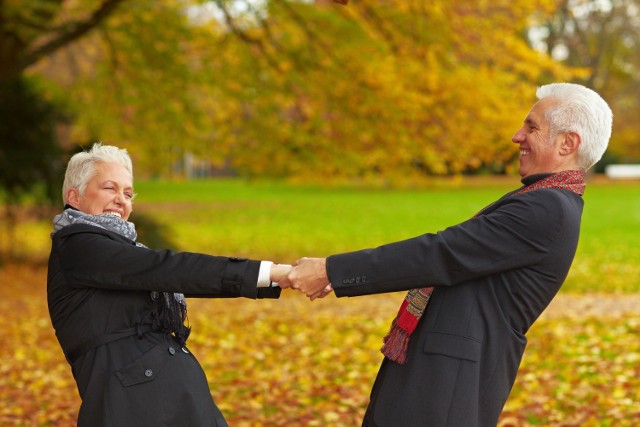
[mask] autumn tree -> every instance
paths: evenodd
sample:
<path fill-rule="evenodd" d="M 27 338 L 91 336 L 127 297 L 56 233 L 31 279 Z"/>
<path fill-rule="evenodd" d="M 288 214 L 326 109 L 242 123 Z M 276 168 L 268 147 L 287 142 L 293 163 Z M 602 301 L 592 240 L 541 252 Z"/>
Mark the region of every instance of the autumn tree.
<path fill-rule="evenodd" d="M 235 0 L 194 1 L 170 0 L 159 2 L 144 0 L 124 3 L 69 0 L 59 8 L 54 23 L 87 20 L 108 4 L 112 7 L 108 20 L 103 18 L 90 32 L 41 59 L 27 70 L 52 82 L 42 93 L 50 99 L 61 101 L 74 116 L 66 140 L 75 145 L 98 139 L 131 148 L 139 173 L 156 176 L 182 176 L 181 162 L 187 153 L 215 163 L 229 162 L 235 170 L 247 176 L 274 176 L 298 179 L 339 179 L 386 183 L 405 183 L 427 175 L 509 171 L 514 151 L 509 139 L 533 101 L 535 85 L 553 80 L 570 80 L 575 75 L 528 45 L 525 34 L 533 15 L 552 12 L 552 0 L 475 2 L 470 0 L 419 2 L 405 0 L 349 2 L 346 7 L 330 1 L 269 0 L 262 2 Z M 53 36 L 39 39 L 44 47 Z"/>
<path fill-rule="evenodd" d="M 42 94 L 38 78 L 25 75 L 28 68 L 54 52 L 78 39 L 100 23 L 113 11 L 121 0 L 106 0 L 93 9 L 77 13 L 71 8 L 63 9 L 63 1 L 23 2 L 7 1 L 0 3 L 0 109 L 2 120 L 0 128 L 0 185 L 7 209 L 7 224 L 13 229 L 12 205 L 20 200 L 21 193 L 31 192 L 36 188 L 44 189 L 37 194 L 45 195 L 47 200 L 53 200 L 58 194 L 53 188 L 61 170 L 62 157 L 56 130 L 60 121 L 60 108 Z"/>
<path fill-rule="evenodd" d="M 123 0 L 104 0 L 92 8 L 86 6 L 85 2 L 78 2 L 59 0 L 47 0 L 34 2 L 3 1 L 0 5 L 0 80 L 4 81 L 15 78 L 22 74 L 27 68 L 40 60 L 83 36 L 98 25 L 108 16 L 112 13 Z M 66 4 L 72 4 L 67 8 L 62 8 Z"/>
<path fill-rule="evenodd" d="M 79 121 L 86 117 L 81 111 L 105 111 L 99 106 L 94 105 L 97 99 L 92 95 L 86 104 L 66 90 L 77 85 L 76 78 L 81 75 L 88 79 L 95 75 L 95 68 L 87 62 L 92 60 L 92 37 L 99 33 L 99 38 L 108 42 L 109 38 L 103 29 L 106 18 L 126 9 L 118 7 L 122 0 L 104 0 L 99 2 L 86 0 L 22 2 L 10 1 L 0 2 L 0 124 L 0 201 L 4 207 L 2 224 L 11 242 L 17 217 L 18 205 L 27 198 L 61 204 L 60 189 L 67 154 L 62 151 L 63 146 L 70 151 L 77 151 L 79 145 L 88 145 L 96 135 L 73 135 Z M 152 221 L 145 219 L 147 234 L 152 237 L 160 235 Z M 65 57 L 62 65 L 49 67 L 52 61 Z M 112 56 L 104 55 L 102 59 L 118 60 Z M 6 247 L 15 247 L 10 242 Z"/>
<path fill-rule="evenodd" d="M 604 1 L 588 0 L 559 0 L 557 11 L 547 20 L 534 27 L 537 38 L 537 46 L 564 64 L 574 67 L 583 67 L 584 73 L 578 81 L 594 89 L 603 95 L 611 105 L 614 113 L 614 128 L 607 160 L 631 161 L 640 162 L 640 133 L 636 125 L 640 119 L 640 43 L 640 0 L 608 0 Z"/>
<path fill-rule="evenodd" d="M 475 173 L 479 171 L 506 172 L 515 152 L 509 140 L 534 99 L 535 85 L 557 79 L 569 80 L 572 74 L 529 46 L 524 35 L 531 16 L 541 10 L 552 11 L 551 2 L 515 2 L 436 1 L 432 2 L 390 1 L 350 2 L 348 7 L 336 7 L 324 1 L 314 5 L 272 0 L 262 9 L 247 7 L 245 12 L 234 15 L 226 1 L 217 0 L 216 4 L 223 11 L 228 31 L 235 37 L 235 43 L 224 44 L 229 60 L 225 64 L 225 87 L 230 99 L 238 100 L 226 126 L 220 129 L 222 136 L 231 139 L 239 155 L 234 156 L 234 165 L 246 173 L 394 181 L 406 181 L 427 174 Z"/>

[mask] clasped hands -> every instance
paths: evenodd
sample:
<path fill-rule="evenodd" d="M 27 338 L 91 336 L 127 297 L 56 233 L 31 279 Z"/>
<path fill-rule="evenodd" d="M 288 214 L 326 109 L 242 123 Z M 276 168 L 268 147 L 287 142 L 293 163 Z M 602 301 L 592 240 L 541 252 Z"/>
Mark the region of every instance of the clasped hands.
<path fill-rule="evenodd" d="M 312 301 L 317 298 L 323 298 L 333 291 L 333 289 L 329 281 L 326 270 L 326 258 L 310 258 L 304 257 L 297 260 L 292 266 L 281 264 L 273 264 L 271 268 L 270 279 L 284 289 L 289 288 L 296 289 L 305 294 Z"/>

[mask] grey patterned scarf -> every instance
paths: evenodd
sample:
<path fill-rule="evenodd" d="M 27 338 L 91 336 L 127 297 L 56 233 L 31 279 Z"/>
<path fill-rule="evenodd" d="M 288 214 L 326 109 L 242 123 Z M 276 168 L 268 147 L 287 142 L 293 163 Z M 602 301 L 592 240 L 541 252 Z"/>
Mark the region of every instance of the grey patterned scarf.
<path fill-rule="evenodd" d="M 183 324 L 186 319 L 186 302 L 184 294 L 151 291 L 150 296 L 154 304 L 151 314 L 154 320 L 155 326 L 172 332 L 183 346 L 186 341 L 191 329 Z M 101 215 L 93 215 L 87 214 L 66 205 L 64 212 L 54 217 L 52 236 L 61 229 L 72 224 L 85 224 L 95 226 L 118 234 L 132 241 L 139 247 L 148 248 L 143 244 L 136 241 L 137 235 L 135 224 L 112 215 L 105 214 Z"/>

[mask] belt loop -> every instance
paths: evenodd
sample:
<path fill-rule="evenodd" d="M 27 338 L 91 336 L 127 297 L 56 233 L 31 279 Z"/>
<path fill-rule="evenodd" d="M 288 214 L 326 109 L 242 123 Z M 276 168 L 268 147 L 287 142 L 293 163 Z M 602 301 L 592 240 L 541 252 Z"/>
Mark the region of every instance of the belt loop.
<path fill-rule="evenodd" d="M 137 323 L 136 326 L 136 333 L 139 339 L 141 339 L 143 338 L 143 334 L 142 325 L 139 323 Z"/>

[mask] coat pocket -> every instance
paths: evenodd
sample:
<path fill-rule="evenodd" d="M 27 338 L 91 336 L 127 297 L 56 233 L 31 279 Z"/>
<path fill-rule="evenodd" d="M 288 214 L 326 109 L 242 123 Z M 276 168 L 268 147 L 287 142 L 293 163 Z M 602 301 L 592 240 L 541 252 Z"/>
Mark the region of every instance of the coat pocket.
<path fill-rule="evenodd" d="M 115 372 L 115 375 L 121 383 L 123 387 L 129 387 L 135 385 L 153 381 L 159 374 L 163 366 L 169 357 L 169 352 L 163 351 L 162 345 L 156 345 L 136 359 L 121 370 Z"/>
<path fill-rule="evenodd" d="M 480 359 L 481 349 L 481 344 L 479 340 L 473 338 L 445 333 L 439 332 L 429 332 L 426 336 L 426 340 L 423 349 L 425 353 L 432 354 L 437 354 L 464 360 L 476 362 Z"/>

